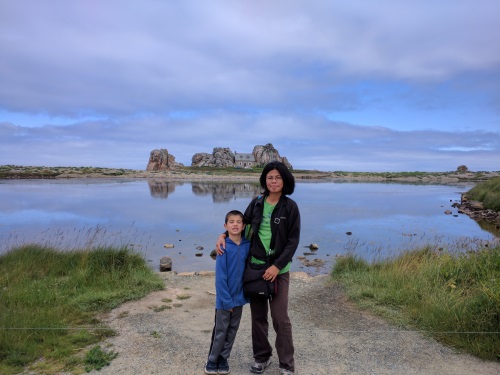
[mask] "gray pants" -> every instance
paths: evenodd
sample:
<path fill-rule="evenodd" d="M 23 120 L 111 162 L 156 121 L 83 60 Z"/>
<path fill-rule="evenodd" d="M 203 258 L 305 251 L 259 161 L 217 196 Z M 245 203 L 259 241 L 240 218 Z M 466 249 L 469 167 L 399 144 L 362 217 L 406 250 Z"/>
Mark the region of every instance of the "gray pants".
<path fill-rule="evenodd" d="M 216 309 L 215 316 L 215 323 L 212 335 L 212 339 L 210 349 L 208 360 L 217 364 L 219 356 L 222 356 L 226 361 L 229 357 L 240 323 L 242 315 L 243 306 L 238 306 L 233 308 L 233 312 L 226 310 L 222 310 Z"/>

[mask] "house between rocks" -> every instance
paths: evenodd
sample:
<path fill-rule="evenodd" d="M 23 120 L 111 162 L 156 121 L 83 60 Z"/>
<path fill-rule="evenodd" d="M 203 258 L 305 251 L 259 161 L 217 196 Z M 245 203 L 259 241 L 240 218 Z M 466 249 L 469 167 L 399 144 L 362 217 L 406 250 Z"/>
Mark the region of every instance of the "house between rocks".
<path fill-rule="evenodd" d="M 263 146 L 261 145 L 254 146 L 252 153 L 242 153 L 232 152 L 230 148 L 214 148 L 212 154 L 204 153 L 198 153 L 193 156 L 191 166 L 194 167 L 211 167 L 226 168 L 230 167 L 239 168 L 251 168 L 261 166 L 263 166 L 272 161 L 279 161 L 284 163 L 291 170 L 292 166 L 288 161 L 286 157 L 281 157 L 279 153 L 272 144 L 267 144 Z"/>

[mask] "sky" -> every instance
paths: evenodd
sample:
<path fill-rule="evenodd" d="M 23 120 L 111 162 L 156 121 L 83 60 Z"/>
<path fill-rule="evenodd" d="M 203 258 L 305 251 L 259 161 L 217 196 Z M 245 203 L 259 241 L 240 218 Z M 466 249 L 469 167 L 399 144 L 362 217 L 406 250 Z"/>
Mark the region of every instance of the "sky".
<path fill-rule="evenodd" d="M 194 153 L 212 153 L 215 147 L 229 147 L 233 152 L 250 153 L 255 145 L 271 144 L 297 169 L 372 172 L 422 171 L 433 172 L 455 171 L 460 164 L 472 171 L 499 171 L 500 163 L 500 0 L 321 0 L 233 1 L 87 0 L 0 0 L 0 165 L 63 166 L 145 169 L 153 149 L 167 149 L 177 162 L 190 167 Z"/>

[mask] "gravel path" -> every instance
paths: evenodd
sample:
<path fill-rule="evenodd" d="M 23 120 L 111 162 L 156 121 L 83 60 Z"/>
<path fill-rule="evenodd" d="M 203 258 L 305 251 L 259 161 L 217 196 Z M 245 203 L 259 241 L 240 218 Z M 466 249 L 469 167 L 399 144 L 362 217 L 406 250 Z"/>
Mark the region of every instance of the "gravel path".
<path fill-rule="evenodd" d="M 290 309 L 296 352 L 296 374 L 309 375 L 330 374 L 411 375 L 471 375 L 500 375 L 500 363 L 483 361 L 471 356 L 459 353 L 415 332 L 399 331 L 382 320 L 358 309 L 346 299 L 339 287 L 327 285 L 328 276 L 309 277 L 303 273 L 293 273 L 290 290 Z M 171 374 L 176 375 L 203 374 L 203 366 L 208 354 L 214 315 L 214 275 L 189 275 L 162 273 L 166 284 L 166 290 L 152 293 L 140 300 L 126 303 L 111 312 L 105 317 L 105 321 L 118 332 L 117 336 L 107 339 L 103 346 L 120 354 L 109 366 L 92 374 Z M 248 366 L 252 362 L 249 306 L 246 306 L 238 335 L 229 361 L 232 375 L 249 374 Z M 272 357 L 272 364 L 264 374 L 279 375 L 276 357 Z"/>

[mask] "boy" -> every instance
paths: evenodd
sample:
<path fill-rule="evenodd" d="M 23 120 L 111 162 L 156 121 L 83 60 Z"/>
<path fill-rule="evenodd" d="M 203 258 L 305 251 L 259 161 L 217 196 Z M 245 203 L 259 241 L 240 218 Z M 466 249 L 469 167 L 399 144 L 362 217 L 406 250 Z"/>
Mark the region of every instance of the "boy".
<path fill-rule="evenodd" d="M 243 292 L 242 280 L 250 245 L 250 241 L 241 236 L 245 226 L 243 222 L 243 215 L 240 211 L 234 210 L 226 214 L 224 227 L 228 235 L 225 252 L 216 258 L 216 271 L 215 275 L 216 299 L 215 325 L 213 331 L 209 355 L 205 368 L 205 374 L 230 374 L 228 360 L 239 326 L 242 314 L 243 306 L 248 302 Z"/>

